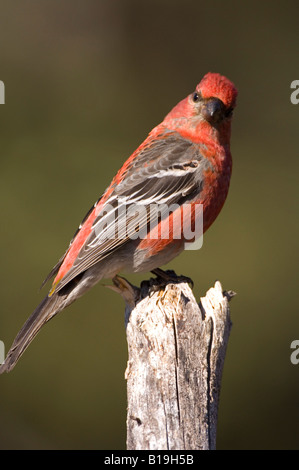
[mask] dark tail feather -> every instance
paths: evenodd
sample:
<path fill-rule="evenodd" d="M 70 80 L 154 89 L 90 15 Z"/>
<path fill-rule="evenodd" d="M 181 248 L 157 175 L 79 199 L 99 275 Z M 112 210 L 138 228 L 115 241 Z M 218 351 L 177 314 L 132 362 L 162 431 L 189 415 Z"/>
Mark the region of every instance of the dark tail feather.
<path fill-rule="evenodd" d="M 11 371 L 21 356 L 44 324 L 52 318 L 57 313 L 62 309 L 60 307 L 64 300 L 60 298 L 55 294 L 52 297 L 46 296 L 39 305 L 25 323 L 15 339 L 8 353 L 4 363 L 0 367 L 0 374 Z"/>

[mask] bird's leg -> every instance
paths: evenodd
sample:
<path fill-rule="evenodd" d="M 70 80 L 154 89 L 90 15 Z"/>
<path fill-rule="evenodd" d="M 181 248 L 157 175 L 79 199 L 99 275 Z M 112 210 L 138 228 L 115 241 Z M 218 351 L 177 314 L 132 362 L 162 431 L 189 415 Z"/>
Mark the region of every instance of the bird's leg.
<path fill-rule="evenodd" d="M 140 296 L 140 289 L 133 285 L 128 281 L 124 278 L 117 275 L 112 279 L 114 286 L 109 285 L 105 285 L 116 292 L 122 296 L 126 303 L 127 304 L 131 307 L 135 306 L 137 301 Z"/>

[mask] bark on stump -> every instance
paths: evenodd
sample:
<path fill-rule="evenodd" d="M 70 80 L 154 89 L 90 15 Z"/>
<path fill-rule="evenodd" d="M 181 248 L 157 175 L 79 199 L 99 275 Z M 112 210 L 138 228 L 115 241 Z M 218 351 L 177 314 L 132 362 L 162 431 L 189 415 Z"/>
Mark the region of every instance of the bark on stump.
<path fill-rule="evenodd" d="M 234 293 L 223 291 L 219 280 L 197 304 L 191 289 L 186 282 L 170 283 L 158 288 L 149 281 L 144 281 L 139 289 L 133 286 L 127 289 L 120 285 L 119 277 L 115 284 L 126 300 L 125 316 L 128 347 L 128 362 L 126 371 L 128 404 L 127 415 L 127 450 L 207 450 L 216 448 L 217 416 L 222 373 L 231 324 L 229 306 L 228 302 Z"/>

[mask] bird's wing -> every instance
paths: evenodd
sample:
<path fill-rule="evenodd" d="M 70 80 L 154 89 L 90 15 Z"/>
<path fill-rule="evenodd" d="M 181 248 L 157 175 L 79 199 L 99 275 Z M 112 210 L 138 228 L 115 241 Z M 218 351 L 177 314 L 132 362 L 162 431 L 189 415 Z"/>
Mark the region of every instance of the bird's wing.
<path fill-rule="evenodd" d="M 71 266 L 61 279 L 56 280 L 53 291 L 57 292 L 78 275 L 105 258 L 135 236 L 137 226 L 138 232 L 149 227 L 151 220 L 151 211 L 148 210 L 151 204 L 167 205 L 174 204 L 182 204 L 192 197 L 193 193 L 200 191 L 202 183 L 201 173 L 206 169 L 208 163 L 200 151 L 200 147 L 176 133 L 171 132 L 159 139 L 155 139 L 143 147 L 138 156 L 124 165 L 122 172 L 112 182 L 113 189 L 109 191 L 109 196 L 103 204 L 100 199 L 98 205 L 100 209 L 93 221 L 91 229 Z M 73 243 L 77 240 L 75 236 Z"/>

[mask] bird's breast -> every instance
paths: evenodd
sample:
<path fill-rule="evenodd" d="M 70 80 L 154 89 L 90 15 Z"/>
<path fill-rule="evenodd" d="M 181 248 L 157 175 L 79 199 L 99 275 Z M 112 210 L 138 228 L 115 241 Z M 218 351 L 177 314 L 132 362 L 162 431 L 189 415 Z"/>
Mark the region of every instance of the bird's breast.
<path fill-rule="evenodd" d="M 230 153 L 227 157 L 218 162 L 214 162 L 203 172 L 203 181 L 202 190 L 200 196 L 200 201 L 203 205 L 203 233 L 207 230 L 217 217 L 221 210 L 227 197 L 230 182 L 232 167 Z"/>

